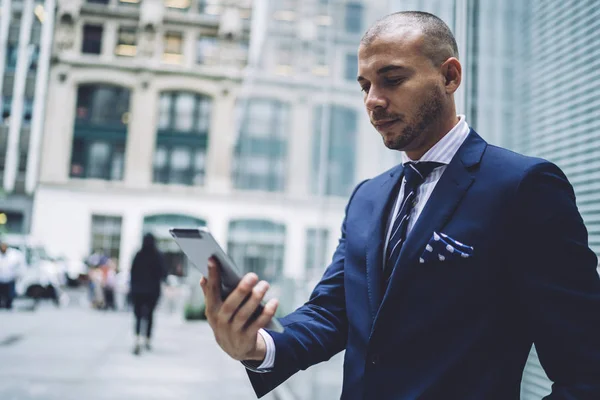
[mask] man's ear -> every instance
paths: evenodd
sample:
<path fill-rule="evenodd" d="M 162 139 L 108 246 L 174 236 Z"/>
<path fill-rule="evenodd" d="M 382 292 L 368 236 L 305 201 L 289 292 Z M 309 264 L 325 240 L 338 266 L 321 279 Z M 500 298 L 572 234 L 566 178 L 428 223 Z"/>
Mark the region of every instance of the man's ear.
<path fill-rule="evenodd" d="M 445 79 L 444 83 L 446 90 L 446 94 L 453 94 L 457 90 L 461 83 L 462 79 L 462 67 L 458 59 L 453 56 L 445 61 L 442 65 L 442 73 Z"/>

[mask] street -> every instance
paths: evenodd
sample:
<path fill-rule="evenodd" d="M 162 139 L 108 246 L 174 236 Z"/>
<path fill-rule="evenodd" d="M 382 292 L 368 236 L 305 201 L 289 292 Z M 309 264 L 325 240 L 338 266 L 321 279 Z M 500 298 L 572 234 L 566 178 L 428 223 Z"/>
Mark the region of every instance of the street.
<path fill-rule="evenodd" d="M 152 351 L 136 356 L 132 355 L 133 333 L 133 314 L 124 311 L 108 312 L 93 310 L 82 304 L 71 304 L 57 309 L 50 303 L 40 304 L 36 311 L 18 310 L 0 312 L 0 400 L 77 400 L 196 399 L 256 399 L 242 364 L 231 359 L 219 349 L 206 322 L 185 322 L 180 313 L 168 314 L 159 308 L 155 315 L 155 331 Z"/>
<path fill-rule="evenodd" d="M 107 312 L 90 309 L 85 300 L 85 294 L 75 293 L 67 306 L 56 308 L 51 303 L 42 303 L 35 312 L 22 307 L 10 312 L 0 309 L 0 400 L 122 400 L 154 399 L 169 400 L 256 399 L 243 367 L 227 356 L 218 348 L 208 325 L 205 321 L 185 322 L 180 313 L 170 314 L 163 307 L 158 309 L 155 316 L 155 332 L 152 352 L 143 352 L 138 358 L 132 354 L 133 336 L 133 314 L 123 311 Z M 263 398 L 267 400 L 328 400 L 340 397 L 341 389 L 343 354 L 338 354 L 329 361 L 299 372 L 271 394 Z M 534 354 L 526 369 L 522 398 L 540 398 L 549 393 L 550 385 Z"/>

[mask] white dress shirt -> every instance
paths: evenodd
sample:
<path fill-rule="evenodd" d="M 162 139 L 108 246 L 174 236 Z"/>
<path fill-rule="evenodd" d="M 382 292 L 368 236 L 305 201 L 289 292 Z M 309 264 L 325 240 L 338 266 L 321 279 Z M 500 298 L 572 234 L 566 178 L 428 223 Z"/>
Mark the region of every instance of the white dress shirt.
<path fill-rule="evenodd" d="M 435 162 L 443 164 L 426 177 L 425 181 L 418 187 L 415 199 L 416 203 L 411 212 L 407 229 L 407 235 L 409 234 L 420 215 L 431 195 L 434 189 L 448 165 L 469 134 L 470 128 L 465 119 L 465 115 L 459 115 L 459 122 L 439 141 L 418 160 L 412 160 L 403 152 L 401 156 L 403 165 L 409 161 L 420 162 Z M 259 332 L 265 341 L 266 345 L 266 355 L 262 364 L 258 367 L 258 371 L 273 368 L 275 357 L 275 347 L 274 342 L 270 334 L 262 328 Z M 394 207 L 391 222 L 398 211 L 404 192 L 405 180 L 403 180 Z M 384 255 L 386 254 L 387 246 L 394 223 L 390 223 L 384 248 Z"/>
<path fill-rule="evenodd" d="M 411 231 L 428 201 L 435 187 L 452 159 L 469 134 L 470 128 L 466 122 L 464 115 L 459 115 L 459 121 L 449 133 L 447 134 L 430 149 L 418 160 L 412 160 L 403 152 L 401 156 L 403 165 L 410 161 L 417 162 L 436 162 L 444 165 L 433 170 L 426 178 L 422 184 L 418 186 L 415 201 L 416 203 L 411 211 L 407 228 L 407 236 Z M 390 221 L 393 221 L 398 212 L 404 195 L 405 179 L 404 179 L 400 188 Z M 393 222 L 391 222 L 387 234 L 384 249 L 384 256 L 386 253 L 387 247 L 393 226 Z"/>

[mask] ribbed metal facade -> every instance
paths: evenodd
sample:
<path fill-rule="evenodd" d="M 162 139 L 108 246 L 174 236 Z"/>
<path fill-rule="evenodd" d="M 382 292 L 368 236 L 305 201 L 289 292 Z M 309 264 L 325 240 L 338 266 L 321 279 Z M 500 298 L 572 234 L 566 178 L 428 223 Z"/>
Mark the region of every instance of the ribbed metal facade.
<path fill-rule="evenodd" d="M 523 38 L 524 66 L 516 78 L 520 85 L 520 128 L 508 133 L 507 138 L 515 150 L 530 155 L 539 156 L 554 162 L 562 168 L 575 188 L 577 202 L 589 232 L 590 245 L 596 254 L 600 254 L 600 36 L 600 2 L 592 0 L 583 1 L 545 0 L 530 2 L 526 23 L 527 31 Z M 550 392 L 551 385 L 541 367 L 536 354 L 531 352 L 523 378 L 522 400 L 537 400 Z"/>

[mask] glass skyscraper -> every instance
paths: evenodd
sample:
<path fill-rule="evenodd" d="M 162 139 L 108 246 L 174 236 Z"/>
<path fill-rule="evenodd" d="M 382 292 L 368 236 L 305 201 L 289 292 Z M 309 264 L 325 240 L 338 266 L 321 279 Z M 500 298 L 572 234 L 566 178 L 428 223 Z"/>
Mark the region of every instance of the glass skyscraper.
<path fill-rule="evenodd" d="M 33 196 L 37 183 L 46 94 L 54 18 L 55 0 L 1 0 L 0 27 L 0 124 L 0 233 L 22 234 L 29 230 L 32 212 Z"/>

